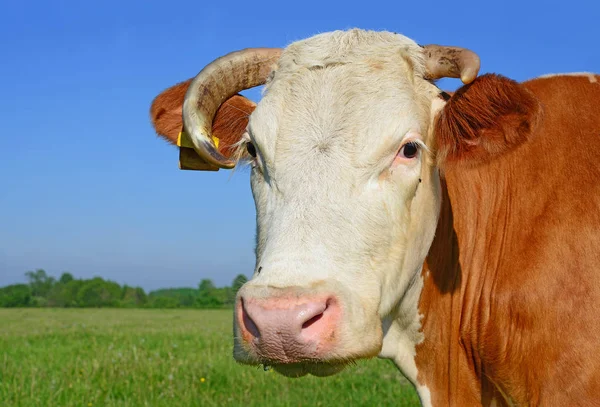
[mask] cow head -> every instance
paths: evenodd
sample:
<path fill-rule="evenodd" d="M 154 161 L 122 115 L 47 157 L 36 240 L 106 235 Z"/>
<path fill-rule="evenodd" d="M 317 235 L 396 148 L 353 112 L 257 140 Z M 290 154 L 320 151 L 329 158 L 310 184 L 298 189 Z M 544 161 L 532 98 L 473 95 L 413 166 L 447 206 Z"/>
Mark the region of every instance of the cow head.
<path fill-rule="evenodd" d="M 446 127 L 459 126 L 448 109 L 457 107 L 431 81 L 444 76 L 458 77 L 468 84 L 476 78 L 480 60 L 470 51 L 452 47 L 422 46 L 399 34 L 354 31 L 326 33 L 290 45 L 285 49 L 250 49 L 227 55 L 207 66 L 196 78 L 164 91 L 153 103 L 151 114 L 157 132 L 173 141 L 182 127 L 190 136 L 199 155 L 213 165 L 227 169 L 246 161 L 251 167 L 251 185 L 256 207 L 257 234 L 255 271 L 251 280 L 238 292 L 235 308 L 234 333 L 234 357 L 241 363 L 270 365 L 285 375 L 298 376 L 305 374 L 325 375 L 335 373 L 354 359 L 376 356 L 385 348 L 391 318 L 411 326 L 418 318 L 411 288 L 420 284 L 420 272 L 436 230 L 441 196 L 434 127 L 442 121 Z M 451 130 L 443 135 L 443 155 L 448 159 L 477 150 L 477 143 L 467 140 L 466 146 L 451 139 Z M 235 93 L 265 83 L 264 96 L 257 106 Z"/>

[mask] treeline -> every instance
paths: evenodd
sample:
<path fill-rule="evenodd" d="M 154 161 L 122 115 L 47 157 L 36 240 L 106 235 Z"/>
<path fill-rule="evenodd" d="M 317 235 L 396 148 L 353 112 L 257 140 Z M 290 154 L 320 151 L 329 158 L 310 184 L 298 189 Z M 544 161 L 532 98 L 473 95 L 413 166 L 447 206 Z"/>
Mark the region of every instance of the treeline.
<path fill-rule="evenodd" d="M 98 277 L 90 279 L 75 279 L 71 273 L 64 272 L 58 280 L 47 274 L 43 268 L 25 273 L 28 283 L 11 285 L 0 288 L 0 307 L 80 307 L 85 308 L 96 307 L 141 308 L 222 308 L 232 306 L 238 289 L 248 280 L 245 276 L 240 274 L 234 279 L 230 287 L 216 287 L 211 280 L 207 279 L 202 280 L 197 288 L 171 288 L 158 290 L 147 293 L 140 287 L 122 286 L 115 282 Z"/>

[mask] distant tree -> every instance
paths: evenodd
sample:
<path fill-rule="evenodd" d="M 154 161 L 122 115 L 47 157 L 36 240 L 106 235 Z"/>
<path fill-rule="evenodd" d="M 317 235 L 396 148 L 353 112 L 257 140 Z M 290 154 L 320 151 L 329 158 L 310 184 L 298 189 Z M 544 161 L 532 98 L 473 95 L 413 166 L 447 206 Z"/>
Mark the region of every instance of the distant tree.
<path fill-rule="evenodd" d="M 233 294 L 231 287 L 227 286 L 224 287 L 216 289 L 216 297 L 221 305 L 228 305 L 233 304 L 235 298 L 235 294 Z"/>
<path fill-rule="evenodd" d="M 11 285 L 0 288 L 0 307 L 25 307 L 30 305 L 31 297 L 31 290 L 29 286 L 25 284 L 14 284 L 16 285 Z"/>
<path fill-rule="evenodd" d="M 52 307 L 75 307 L 78 305 L 77 300 L 77 296 L 80 288 L 82 287 L 84 280 L 78 280 L 74 279 L 66 283 L 61 283 L 62 276 L 58 283 L 56 283 L 46 297 L 47 301 L 47 306 Z"/>
<path fill-rule="evenodd" d="M 132 286 L 131 288 L 130 286 L 126 284 L 122 286 L 121 299 L 124 299 L 127 295 L 128 292 L 132 290 Z"/>
<path fill-rule="evenodd" d="M 169 298 L 176 301 L 178 307 L 188 307 L 186 308 L 194 307 L 196 300 L 198 296 L 198 290 L 193 288 L 170 288 L 166 289 L 161 289 L 153 291 L 148 294 L 148 301 L 151 302 L 157 298 L 162 297 Z"/>
<path fill-rule="evenodd" d="M 71 273 L 65 272 L 61 276 L 58 281 L 53 284 L 49 291 L 45 296 L 46 302 L 46 306 L 53 307 L 71 307 L 76 306 L 76 297 L 80 284 L 72 284 L 76 281 Z"/>
<path fill-rule="evenodd" d="M 227 299 L 226 303 L 230 305 L 234 304 L 237 293 L 239 290 L 248 280 L 246 276 L 242 274 L 238 274 L 234 279 L 231 286 L 228 291 Z"/>
<path fill-rule="evenodd" d="M 46 297 L 52 288 L 56 281 L 55 281 L 54 277 L 48 276 L 44 269 L 38 269 L 34 271 L 29 271 L 25 273 L 28 280 L 31 291 L 32 297 Z"/>
<path fill-rule="evenodd" d="M 63 272 L 58 280 L 48 275 L 44 269 L 38 269 L 25 273 L 29 284 L 18 284 L 0 288 L 0 307 L 137 307 L 174 308 L 220 308 L 233 304 L 237 292 L 247 280 L 246 276 L 240 274 L 232 281 L 232 287 L 216 287 L 211 279 L 202 279 L 197 288 L 172 288 L 155 290 L 147 294 L 141 287 L 121 286 L 115 282 L 96 277 L 88 280 L 76 279 L 70 272 Z"/>
<path fill-rule="evenodd" d="M 227 299 L 226 293 L 222 293 L 219 289 L 216 288 L 212 280 L 208 279 L 204 279 L 200 282 L 198 292 L 198 296 L 196 300 L 196 306 L 200 308 L 216 308 L 220 307 L 224 304 Z"/>
<path fill-rule="evenodd" d="M 152 291 L 147 295 L 150 297 L 157 297 L 162 296 L 174 298 L 178 298 L 184 296 L 197 296 L 198 290 L 194 288 L 189 288 L 172 288 L 160 289 Z"/>
<path fill-rule="evenodd" d="M 147 302 L 147 297 L 145 291 L 140 287 L 132 287 L 125 285 L 122 289 L 122 293 L 119 305 L 125 307 L 137 307 L 144 306 Z"/>
<path fill-rule="evenodd" d="M 199 285 L 199 289 L 198 289 L 200 293 L 208 293 L 215 289 L 216 288 L 212 280 L 208 279 L 202 279 Z"/>
<path fill-rule="evenodd" d="M 65 285 L 74 280 L 74 278 L 72 274 L 67 272 L 64 272 L 59 279 L 59 283 L 63 284 Z"/>
<path fill-rule="evenodd" d="M 182 307 L 193 307 L 196 301 L 197 297 L 197 292 L 185 292 L 178 296 L 179 304 Z"/>
<path fill-rule="evenodd" d="M 64 297 L 67 297 L 66 288 L 66 284 L 63 284 L 59 282 L 55 284 L 46 297 L 47 302 L 46 305 L 50 307 L 68 307 L 68 300 Z"/>
<path fill-rule="evenodd" d="M 148 304 L 149 307 L 154 308 L 163 308 L 161 309 L 177 308 L 179 307 L 179 303 L 176 298 L 159 296 L 160 297 L 155 297 L 150 300 Z"/>
<path fill-rule="evenodd" d="M 121 288 L 117 283 L 110 281 L 106 281 L 99 277 L 96 277 L 90 280 L 85 280 L 82 285 L 77 294 L 77 305 L 81 307 L 95 307 L 118 306 L 121 298 Z"/>
<path fill-rule="evenodd" d="M 136 294 L 136 298 L 138 302 L 139 305 L 144 305 L 146 304 L 148 300 L 147 295 L 143 289 L 144 288 L 138 287 L 135 288 Z"/>
<path fill-rule="evenodd" d="M 235 278 L 232 283 L 231 289 L 232 289 L 234 295 L 237 294 L 237 293 L 244 283 L 245 284 L 248 280 L 248 279 L 245 275 L 241 274 L 240 274 L 235 277 Z"/>
<path fill-rule="evenodd" d="M 65 307 L 77 307 L 78 305 L 77 298 L 79 291 L 84 284 L 84 280 L 75 279 L 63 286 L 64 301 Z"/>

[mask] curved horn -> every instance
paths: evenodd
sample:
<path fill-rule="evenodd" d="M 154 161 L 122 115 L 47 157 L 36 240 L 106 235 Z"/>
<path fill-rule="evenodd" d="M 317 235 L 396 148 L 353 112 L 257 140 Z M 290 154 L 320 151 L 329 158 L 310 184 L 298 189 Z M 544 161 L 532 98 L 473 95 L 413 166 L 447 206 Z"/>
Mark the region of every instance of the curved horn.
<path fill-rule="evenodd" d="M 200 71 L 190 84 L 185 96 L 182 109 L 183 128 L 193 143 L 196 151 L 205 161 L 221 168 L 231 168 L 235 167 L 235 162 L 222 155 L 218 150 L 212 136 L 212 123 L 215 115 L 220 106 L 230 97 L 243 90 L 264 84 L 271 70 L 272 65 L 277 61 L 281 53 L 281 48 L 250 48 L 227 54 L 213 61 Z"/>
<path fill-rule="evenodd" d="M 445 77 L 460 78 L 463 83 L 467 84 L 473 81 L 477 76 L 480 66 L 480 60 L 477 54 L 470 50 L 464 48 L 434 45 L 433 44 L 423 46 L 425 51 L 426 63 L 426 79 L 437 79 Z"/>

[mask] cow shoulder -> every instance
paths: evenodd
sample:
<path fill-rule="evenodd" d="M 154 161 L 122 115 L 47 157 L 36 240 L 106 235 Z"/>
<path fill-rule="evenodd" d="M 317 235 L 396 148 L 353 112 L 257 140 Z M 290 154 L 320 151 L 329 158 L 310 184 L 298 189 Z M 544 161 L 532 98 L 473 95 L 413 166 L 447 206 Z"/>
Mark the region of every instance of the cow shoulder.
<path fill-rule="evenodd" d="M 229 157 L 231 148 L 241 138 L 246 129 L 250 115 L 256 107 L 255 103 L 240 95 L 234 95 L 222 104 L 218 110 L 213 121 L 212 135 L 220 139 L 219 151 Z M 189 80 L 179 83 L 163 91 L 153 100 L 150 110 L 151 120 L 156 133 L 174 145 L 182 129 L 182 107 L 184 98 L 191 81 Z"/>
<path fill-rule="evenodd" d="M 435 127 L 437 141 L 438 159 L 440 166 L 455 164 L 473 165 L 490 161 L 494 156 L 502 154 L 515 148 L 531 137 L 541 117 L 541 104 L 527 88 L 513 80 L 494 74 L 487 74 L 479 77 L 473 82 L 460 88 L 452 95 L 436 118 Z"/>

